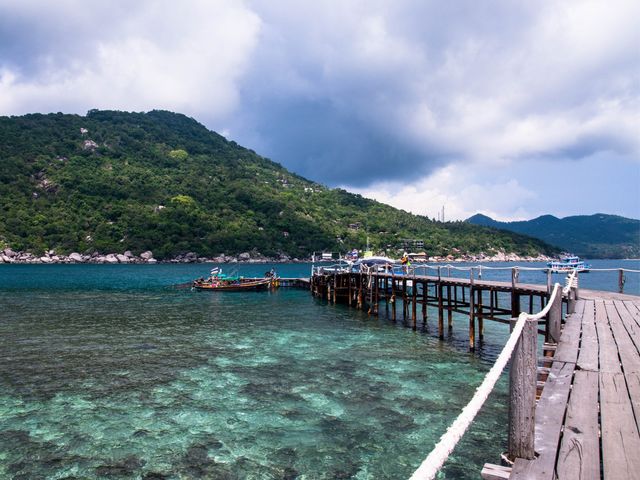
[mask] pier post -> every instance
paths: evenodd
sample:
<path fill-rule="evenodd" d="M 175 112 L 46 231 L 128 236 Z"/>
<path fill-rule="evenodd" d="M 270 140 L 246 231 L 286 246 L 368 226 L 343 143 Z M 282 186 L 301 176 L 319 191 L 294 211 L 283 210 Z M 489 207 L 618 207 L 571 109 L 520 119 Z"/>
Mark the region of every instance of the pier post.
<path fill-rule="evenodd" d="M 408 305 L 407 286 L 407 282 L 406 277 L 403 277 L 402 282 L 402 291 L 403 313 L 403 321 L 406 321 L 408 314 Z"/>
<path fill-rule="evenodd" d="M 395 277 L 392 272 L 391 283 L 392 287 L 391 288 L 392 296 L 391 294 L 392 312 L 392 319 L 395 323 L 396 319 L 396 284 Z"/>
<path fill-rule="evenodd" d="M 384 276 L 384 288 L 385 308 L 387 314 L 388 314 L 389 308 L 389 284 L 388 280 L 389 280 L 388 276 Z"/>
<path fill-rule="evenodd" d="M 453 327 L 452 305 L 451 290 L 451 285 L 447 285 L 447 304 L 448 326 L 448 330 L 451 331 Z M 455 286 L 454 289 L 455 291 Z"/>
<path fill-rule="evenodd" d="M 378 313 L 379 303 L 380 302 L 379 295 L 379 286 L 380 278 L 376 272 L 375 277 L 375 294 L 374 309 L 374 313 L 377 317 Z"/>
<path fill-rule="evenodd" d="M 417 300 L 417 285 L 416 280 L 414 274 L 414 278 L 412 281 L 412 319 L 413 329 L 416 330 L 417 328 L 417 304 L 416 306 Z"/>
<path fill-rule="evenodd" d="M 475 298 L 474 275 L 474 271 L 473 266 L 470 271 L 470 281 L 469 304 L 469 345 L 470 351 L 475 351 Z"/>
<path fill-rule="evenodd" d="M 547 318 L 547 341 L 553 343 L 558 343 L 560 337 L 561 329 L 562 305 L 562 296 L 559 292 L 550 308 Z"/>
<path fill-rule="evenodd" d="M 423 281 L 422 284 L 422 311 L 423 327 L 426 323 L 427 317 L 427 305 L 428 285 L 428 281 Z"/>
<path fill-rule="evenodd" d="M 480 341 L 482 341 L 484 337 L 484 333 L 483 310 L 483 290 L 479 288 L 478 293 L 478 298 L 477 309 L 478 313 L 477 317 L 478 321 L 478 336 Z"/>
<path fill-rule="evenodd" d="M 511 460 L 518 458 L 531 459 L 535 457 L 534 445 L 535 411 L 537 375 L 537 321 L 529 319 L 526 323 L 511 359 L 510 378 L 509 429 L 508 438 L 508 455 Z"/>
<path fill-rule="evenodd" d="M 351 307 L 352 305 L 353 298 L 352 285 L 352 274 L 350 271 L 347 275 L 348 285 L 348 306 Z"/>
<path fill-rule="evenodd" d="M 333 280 L 334 280 L 333 287 L 333 303 L 335 304 L 337 303 L 338 275 L 337 273 L 334 273 Z"/>
<path fill-rule="evenodd" d="M 514 319 L 519 315 L 520 311 L 520 294 L 516 290 L 516 286 L 518 281 L 519 273 L 518 267 L 512 267 L 512 279 L 511 302 L 511 314 Z"/>
<path fill-rule="evenodd" d="M 618 289 L 620 294 L 624 293 L 624 288 L 625 280 L 624 271 L 623 269 L 619 269 L 618 274 Z"/>
<path fill-rule="evenodd" d="M 440 339 L 444 339 L 444 322 L 443 299 L 443 287 L 442 282 L 438 281 L 437 285 L 438 301 L 438 333 Z"/>

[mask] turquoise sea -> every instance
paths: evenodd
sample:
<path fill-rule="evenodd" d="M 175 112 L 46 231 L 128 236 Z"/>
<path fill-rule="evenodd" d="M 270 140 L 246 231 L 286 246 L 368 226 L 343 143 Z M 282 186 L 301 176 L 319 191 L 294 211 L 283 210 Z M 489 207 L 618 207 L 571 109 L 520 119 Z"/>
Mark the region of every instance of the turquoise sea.
<path fill-rule="evenodd" d="M 379 318 L 344 306 L 329 305 L 304 290 L 282 289 L 273 292 L 233 293 L 198 292 L 172 286 L 207 274 L 212 265 L 0 265 L 0 479 L 116 478 L 121 479 L 340 479 L 408 479 L 470 398 L 508 337 L 507 326 L 485 321 L 485 340 L 475 354 L 467 352 L 467 318 L 460 317 L 445 342 L 437 340 L 433 311 L 427 327 L 416 331 L 386 317 L 383 307 Z M 505 377 L 447 464 L 441 478 L 478 478 L 483 462 L 497 463 L 506 443 L 506 381 Z M 617 290 L 617 272 L 595 272 L 581 277 L 581 287 Z M 309 276 L 310 264 L 275 265 L 281 276 Z M 597 268 L 640 268 L 640 261 L 593 261 Z M 235 268 L 244 276 L 260 275 L 272 265 L 242 265 Z M 626 291 L 640 295 L 639 274 L 627 274 Z M 522 272 L 519 280 L 530 281 L 547 281 L 538 272 Z"/>

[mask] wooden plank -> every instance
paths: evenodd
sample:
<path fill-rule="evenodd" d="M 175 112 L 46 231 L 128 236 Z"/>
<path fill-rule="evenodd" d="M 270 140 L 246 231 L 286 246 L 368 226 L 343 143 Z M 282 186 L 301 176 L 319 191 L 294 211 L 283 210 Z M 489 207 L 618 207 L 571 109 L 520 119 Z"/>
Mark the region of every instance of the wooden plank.
<path fill-rule="evenodd" d="M 483 468 L 481 472 L 481 476 L 483 480 L 506 480 L 510 478 L 511 471 L 511 467 L 507 467 L 499 465 L 485 463 Z"/>
<path fill-rule="evenodd" d="M 596 327 L 599 343 L 599 359 L 600 371 L 604 372 L 615 373 L 621 372 L 617 348 L 608 320 L 604 302 L 597 300 L 595 302 Z"/>
<path fill-rule="evenodd" d="M 632 301 L 626 300 L 623 302 L 626 307 L 637 325 L 640 326 L 640 299 L 637 301 Z"/>
<path fill-rule="evenodd" d="M 632 407 L 636 421 L 636 426 L 640 432 L 640 373 L 636 372 L 631 373 L 625 373 L 625 378 L 629 392 Z"/>
<path fill-rule="evenodd" d="M 593 301 L 586 301 L 582 319 L 582 331 L 580 349 L 578 359 L 578 366 L 581 370 L 598 371 L 598 357 L 599 349 L 595 323 L 595 305 Z"/>
<path fill-rule="evenodd" d="M 636 322 L 636 318 L 634 318 L 634 314 L 629 310 L 629 302 L 623 302 L 619 301 L 615 303 L 617 310 L 626 329 L 637 350 L 640 351 L 640 325 Z M 640 318 L 640 315 L 637 316 Z"/>
<path fill-rule="evenodd" d="M 580 337 L 582 315 L 585 307 L 585 301 L 581 300 L 576 303 L 576 311 L 572 314 L 567 316 L 565 324 L 561 334 L 560 339 L 553 357 L 554 361 L 575 363 L 577 360 L 578 348 Z"/>
<path fill-rule="evenodd" d="M 540 399 L 536 408 L 535 450 L 538 456 L 533 462 L 520 462 L 516 460 L 510 478 L 518 480 L 525 479 L 532 479 L 541 480 L 554 478 L 555 467 L 562 425 L 567 405 L 575 364 L 555 361 L 553 365 Z"/>
<path fill-rule="evenodd" d="M 633 413 L 625 380 L 623 373 L 600 372 L 601 429 L 602 437 L 603 470 L 605 479 L 640 479 L 640 437 Z"/>
<path fill-rule="evenodd" d="M 559 479 L 568 480 L 578 479 L 583 480 L 598 479 L 600 475 L 600 465 L 598 407 L 598 392 L 599 384 L 598 373 L 593 371 L 576 371 L 569 401 L 562 439 L 559 451 L 556 470 Z"/>
<path fill-rule="evenodd" d="M 613 303 L 605 305 L 609 322 L 618 350 L 620 360 L 623 369 L 625 373 L 636 372 L 640 372 L 640 354 L 623 323 L 618 311 L 616 304 Z"/>

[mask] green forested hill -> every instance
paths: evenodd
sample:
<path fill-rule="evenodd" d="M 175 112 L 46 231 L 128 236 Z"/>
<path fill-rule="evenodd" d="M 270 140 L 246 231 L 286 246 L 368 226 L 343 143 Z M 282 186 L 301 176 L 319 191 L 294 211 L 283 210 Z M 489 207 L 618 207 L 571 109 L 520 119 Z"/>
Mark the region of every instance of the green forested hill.
<path fill-rule="evenodd" d="M 403 239 L 422 239 L 429 255 L 447 255 L 455 248 L 468 253 L 503 251 L 521 254 L 552 253 L 552 248 L 542 242 L 515 234 L 500 232 L 462 222 L 441 224 L 338 189 L 330 189 L 289 172 L 281 166 L 229 141 L 186 116 L 164 111 L 133 113 L 93 110 L 85 116 L 58 114 L 35 114 L 18 117 L 0 117 L 0 243 L 15 249 L 36 252 L 53 249 L 61 253 L 77 252 L 112 252 L 152 250 L 159 259 L 190 251 L 206 256 L 237 253 L 254 249 L 269 256 L 285 253 L 292 256 L 305 256 L 314 251 L 328 250 L 335 251 L 364 247 L 368 235 L 374 249 L 401 248 Z"/>
<path fill-rule="evenodd" d="M 511 231 L 541 239 L 551 244 L 581 256 L 592 258 L 640 258 L 640 221 L 615 215 L 608 215 L 599 213 L 592 215 L 569 216 L 561 219 L 550 215 L 544 215 L 528 221 L 500 222 L 478 213 L 466 221 L 471 223 Z"/>

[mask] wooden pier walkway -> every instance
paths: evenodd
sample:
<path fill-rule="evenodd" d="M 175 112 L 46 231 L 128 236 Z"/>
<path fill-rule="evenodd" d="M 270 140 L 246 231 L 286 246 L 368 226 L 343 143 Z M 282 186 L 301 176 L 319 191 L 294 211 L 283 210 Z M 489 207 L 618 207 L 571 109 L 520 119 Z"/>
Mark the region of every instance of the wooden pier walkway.
<path fill-rule="evenodd" d="M 513 466 L 485 465 L 481 476 L 486 480 L 640 479 L 640 297 L 609 292 L 580 290 L 575 280 L 569 280 L 565 289 L 552 289 L 549 280 L 547 285 L 518 284 L 516 273 L 511 282 L 490 281 L 459 277 L 396 275 L 378 272 L 336 272 L 325 274 L 319 272 L 312 276 L 310 287 L 313 294 L 334 303 L 344 303 L 378 314 L 379 302 L 392 309 L 392 319 L 396 320 L 396 304 L 402 305 L 403 318 L 416 325 L 416 305 L 422 305 L 422 320 L 427 321 L 427 305 L 438 309 L 438 331 L 442 339 L 446 314 L 451 327 L 451 312 L 468 314 L 470 350 L 474 349 L 477 329 L 482 340 L 484 318 L 508 323 L 518 317 L 530 323 L 521 332 L 511 360 L 510 389 L 509 443 L 506 454 Z M 456 434 L 448 431 L 411 479 L 434 479 L 436 459 L 446 448 L 445 444 Z M 543 354 L 540 358 L 537 337 L 544 334 Z"/>
<path fill-rule="evenodd" d="M 469 319 L 469 349 L 474 350 L 478 341 L 484 338 L 484 320 L 491 320 L 503 323 L 509 323 L 511 318 L 516 317 L 523 308 L 531 313 L 544 308 L 549 296 L 551 285 L 525 284 L 517 282 L 517 274 L 512 276 L 512 282 L 482 280 L 474 278 L 472 271 L 469 278 L 423 275 L 402 275 L 380 272 L 361 273 L 353 272 L 333 272 L 325 273 L 321 272 L 312 275 L 310 288 L 314 296 L 326 299 L 333 303 L 342 303 L 366 310 L 373 315 L 378 315 L 381 302 L 394 321 L 398 318 L 397 308 L 401 308 L 402 319 L 410 322 L 415 330 L 420 315 L 424 326 L 427 322 L 429 306 L 437 308 L 439 337 L 443 340 L 446 329 L 451 330 L 453 323 L 453 313 L 465 314 Z M 551 332 L 545 327 L 548 336 Z M 417 306 L 421 306 L 420 313 Z"/>
<path fill-rule="evenodd" d="M 543 391 L 535 409 L 535 446 L 536 458 L 532 460 L 517 458 L 509 476 L 487 476 L 483 478 L 538 479 L 640 479 L 640 298 L 599 292 L 588 292 L 588 298 L 577 301 L 575 312 L 567 317 Z"/>

